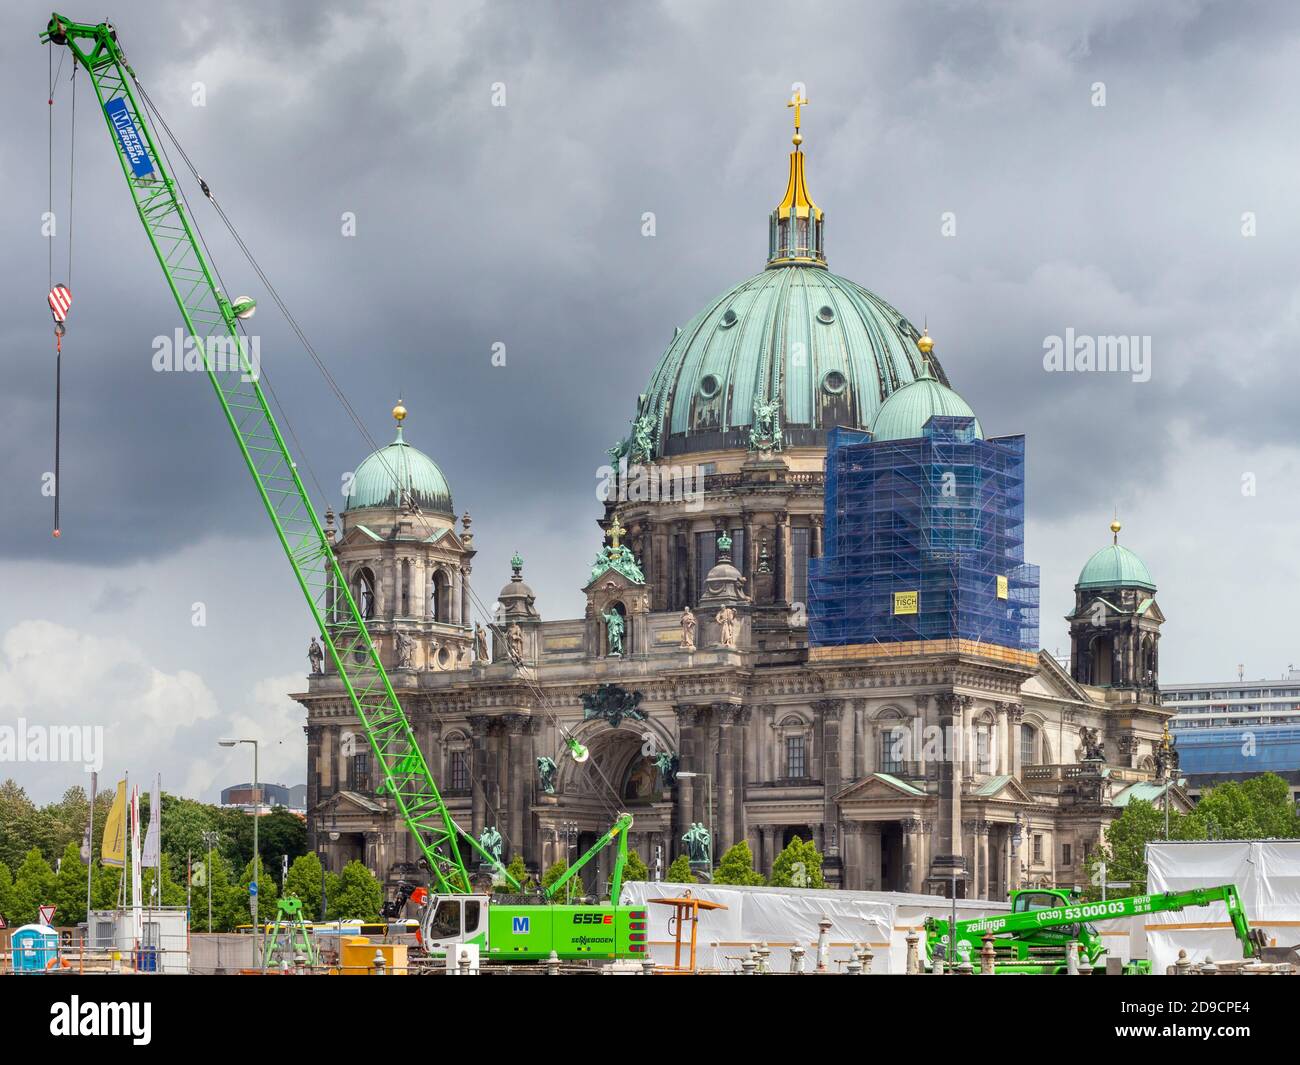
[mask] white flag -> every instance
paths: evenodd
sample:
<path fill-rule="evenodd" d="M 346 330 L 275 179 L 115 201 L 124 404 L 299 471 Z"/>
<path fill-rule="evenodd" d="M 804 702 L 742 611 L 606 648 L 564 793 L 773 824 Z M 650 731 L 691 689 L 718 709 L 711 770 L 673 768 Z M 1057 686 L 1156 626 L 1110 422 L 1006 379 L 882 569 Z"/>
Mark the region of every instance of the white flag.
<path fill-rule="evenodd" d="M 160 793 L 160 778 L 156 777 L 154 786 L 151 792 L 151 801 L 150 820 L 143 845 L 142 864 L 148 867 L 155 867 L 159 866 L 161 800 Z"/>

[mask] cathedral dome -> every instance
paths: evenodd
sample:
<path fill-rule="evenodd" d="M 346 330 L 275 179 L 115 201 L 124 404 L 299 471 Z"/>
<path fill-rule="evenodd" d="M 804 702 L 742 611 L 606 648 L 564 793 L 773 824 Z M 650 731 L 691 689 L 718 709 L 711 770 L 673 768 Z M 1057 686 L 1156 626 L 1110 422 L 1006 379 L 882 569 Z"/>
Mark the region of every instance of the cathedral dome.
<path fill-rule="evenodd" d="M 688 452 L 749 447 L 757 404 L 775 414 L 776 432 L 786 446 L 825 446 L 825 431 L 839 425 L 870 429 L 887 397 L 921 375 L 923 360 L 917 345 L 923 334 L 891 304 L 857 284 L 828 270 L 824 253 L 824 214 L 812 201 L 806 188 L 801 140 L 796 132 L 795 150 L 791 152 L 789 187 L 770 218 L 768 267 L 715 297 L 683 328 L 677 329 L 638 404 L 633 434 L 619 452 L 640 461 Z M 931 362 L 940 384 L 948 384 L 941 366 Z"/>
<path fill-rule="evenodd" d="M 924 426 L 932 416 L 974 417 L 974 413 L 967 403 L 957 393 L 934 378 L 926 365 L 919 377 L 890 395 L 881 408 L 872 426 L 873 440 L 882 441 L 913 439 L 921 436 Z M 977 438 L 983 439 L 982 427 L 976 417 L 973 428 Z"/>
<path fill-rule="evenodd" d="M 1137 588 L 1155 592 L 1156 586 L 1145 563 L 1137 554 L 1116 543 L 1120 525 L 1117 520 L 1110 526 L 1115 536 L 1115 542 L 1095 553 L 1087 562 L 1080 573 L 1076 588 L 1080 589 L 1097 588 Z"/>
<path fill-rule="evenodd" d="M 393 411 L 398 421 L 397 436 L 393 442 L 368 456 L 355 470 L 351 493 L 348 497 L 346 511 L 375 507 L 404 510 L 415 504 L 424 512 L 455 518 L 450 488 L 442 472 L 432 458 L 404 441 L 401 423 L 407 411 L 399 404 Z"/>

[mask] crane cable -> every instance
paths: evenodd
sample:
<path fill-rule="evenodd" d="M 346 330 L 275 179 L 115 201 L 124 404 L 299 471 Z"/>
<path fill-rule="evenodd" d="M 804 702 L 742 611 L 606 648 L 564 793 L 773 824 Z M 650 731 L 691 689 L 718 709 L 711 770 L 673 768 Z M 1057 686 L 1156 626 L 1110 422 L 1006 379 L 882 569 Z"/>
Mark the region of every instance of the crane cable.
<path fill-rule="evenodd" d="M 133 74 L 133 80 L 146 106 L 176 150 L 205 196 L 212 204 L 223 224 L 268 292 L 358 432 L 396 484 L 402 483 L 388 464 L 380 446 L 319 354 L 225 211 L 138 78 Z M 519 675 L 539 706 L 561 735 L 576 743 L 571 730 L 560 721 L 546 696 L 521 661 L 514 661 Z M 506 629 L 495 621 L 492 614 L 469 585 L 466 589 L 490 628 L 505 639 Z M 588 760 L 589 769 L 595 772 L 615 799 L 621 798 L 617 790 L 596 763 Z M 617 817 L 622 811 L 598 791 L 599 796 L 607 811 Z M 277 400 L 277 405 L 301 452 L 301 445 L 283 408 Z M 410 512 L 427 521 L 412 499 Z M 198 229 L 193 210 L 182 190 L 182 196 Z M 212 261 L 211 252 L 204 239 L 204 247 Z M 317 487 L 322 497 L 326 497 L 317 480 Z"/>
<path fill-rule="evenodd" d="M 54 243 L 58 232 L 54 207 L 54 100 L 66 53 L 61 53 L 58 69 L 53 66 L 53 45 L 51 41 L 48 54 L 47 131 L 47 184 L 48 204 L 46 224 L 54 227 L 47 235 L 47 279 L 50 305 L 53 313 L 56 299 L 53 276 Z M 66 329 L 60 314 L 65 311 L 54 313 L 54 332 L 56 348 L 54 401 L 53 524 L 52 537 L 58 539 L 61 535 L 60 503 L 61 495 L 61 419 L 62 391 L 62 342 Z M 73 256 L 73 214 L 75 159 L 76 67 L 74 63 L 70 78 L 72 85 L 70 129 L 69 184 L 67 282 L 61 285 L 61 291 L 70 291 Z"/>

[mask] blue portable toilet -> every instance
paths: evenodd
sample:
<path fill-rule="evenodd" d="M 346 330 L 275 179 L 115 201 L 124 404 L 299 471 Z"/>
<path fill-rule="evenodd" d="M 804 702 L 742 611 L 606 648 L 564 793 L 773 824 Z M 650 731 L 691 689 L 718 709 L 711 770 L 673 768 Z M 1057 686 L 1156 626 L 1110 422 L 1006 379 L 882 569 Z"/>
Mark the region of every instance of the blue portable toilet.
<path fill-rule="evenodd" d="M 57 967 L 59 955 L 59 934 L 53 927 L 42 924 L 28 924 L 12 931 L 10 944 L 13 973 L 42 973 Z"/>

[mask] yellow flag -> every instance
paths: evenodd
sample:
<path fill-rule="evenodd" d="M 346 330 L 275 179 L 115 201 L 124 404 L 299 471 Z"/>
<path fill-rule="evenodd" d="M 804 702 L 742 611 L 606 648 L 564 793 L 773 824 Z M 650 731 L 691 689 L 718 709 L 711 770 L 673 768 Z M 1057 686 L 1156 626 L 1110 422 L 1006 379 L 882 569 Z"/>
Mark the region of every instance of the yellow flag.
<path fill-rule="evenodd" d="M 118 781 L 115 799 L 109 811 L 104 827 L 101 858 L 103 865 L 124 867 L 126 828 L 126 780 Z"/>

